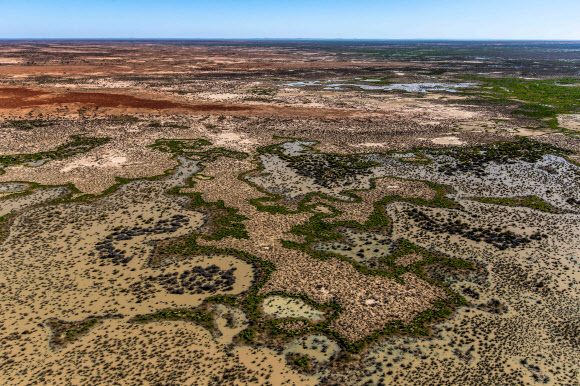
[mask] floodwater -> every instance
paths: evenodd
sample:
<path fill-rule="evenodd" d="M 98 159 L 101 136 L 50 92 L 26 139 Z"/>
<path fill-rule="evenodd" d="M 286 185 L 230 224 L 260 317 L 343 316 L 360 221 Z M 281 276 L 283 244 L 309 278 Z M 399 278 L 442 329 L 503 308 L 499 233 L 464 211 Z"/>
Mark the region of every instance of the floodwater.
<path fill-rule="evenodd" d="M 352 229 L 343 229 L 340 231 L 346 238 L 348 243 L 340 242 L 321 243 L 313 245 L 312 249 L 339 254 L 359 263 L 368 266 L 374 266 L 378 260 L 387 256 L 393 252 L 393 242 L 390 237 L 376 233 L 356 231 Z"/>
<path fill-rule="evenodd" d="M 296 298 L 292 298 L 276 295 L 274 296 L 270 296 L 264 299 L 262 306 L 265 314 L 269 315 L 273 315 L 277 318 L 305 318 L 314 321 L 318 321 L 322 320 L 324 316 L 324 312 L 319 311 L 307 304 L 303 300 Z"/>
<path fill-rule="evenodd" d="M 300 337 L 291 342 L 283 352 L 285 354 L 290 354 L 290 353 L 308 356 L 317 362 L 327 362 L 335 355 L 340 352 L 340 348 L 337 343 L 324 335 L 310 335 L 305 337 Z"/>
<path fill-rule="evenodd" d="M 372 91 L 373 90 L 393 91 L 395 90 L 409 92 L 417 92 L 422 93 L 436 91 L 457 92 L 457 89 L 466 88 L 476 85 L 473 83 L 453 83 L 431 82 L 405 83 L 381 85 L 373 85 L 353 83 L 328 83 L 331 81 L 308 81 L 304 82 L 296 82 L 285 84 L 282 86 L 290 87 L 323 86 L 325 90 L 343 90 L 348 87 L 355 87 L 364 90 Z M 363 82 L 378 82 L 381 80 L 375 79 L 364 79 Z"/>

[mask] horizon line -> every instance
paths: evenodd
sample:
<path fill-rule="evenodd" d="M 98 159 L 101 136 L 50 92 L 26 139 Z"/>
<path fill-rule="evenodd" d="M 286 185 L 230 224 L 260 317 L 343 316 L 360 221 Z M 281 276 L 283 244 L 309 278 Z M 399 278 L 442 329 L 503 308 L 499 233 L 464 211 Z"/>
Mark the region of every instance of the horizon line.
<path fill-rule="evenodd" d="M 72 41 L 77 40 L 118 41 L 122 40 L 129 41 L 429 41 L 472 42 L 576 42 L 580 43 L 580 39 L 521 39 L 499 38 L 397 38 L 241 38 L 206 38 L 184 37 L 109 37 L 29 37 L 7 38 L 0 37 L 0 41 L 29 41 L 33 40 L 42 41 Z"/>

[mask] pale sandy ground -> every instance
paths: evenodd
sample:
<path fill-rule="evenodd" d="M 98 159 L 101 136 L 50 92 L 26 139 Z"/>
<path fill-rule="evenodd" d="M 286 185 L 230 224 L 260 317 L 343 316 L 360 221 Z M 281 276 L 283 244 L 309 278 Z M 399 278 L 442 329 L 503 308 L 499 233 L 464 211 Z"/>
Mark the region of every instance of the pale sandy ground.
<path fill-rule="evenodd" d="M 558 122 L 560 126 L 571 130 L 580 130 L 580 114 L 564 114 L 558 116 Z"/>
<path fill-rule="evenodd" d="M 439 137 L 431 139 L 431 140 L 434 144 L 443 145 L 463 145 L 466 143 L 465 142 L 454 136 L 449 136 L 445 137 Z"/>

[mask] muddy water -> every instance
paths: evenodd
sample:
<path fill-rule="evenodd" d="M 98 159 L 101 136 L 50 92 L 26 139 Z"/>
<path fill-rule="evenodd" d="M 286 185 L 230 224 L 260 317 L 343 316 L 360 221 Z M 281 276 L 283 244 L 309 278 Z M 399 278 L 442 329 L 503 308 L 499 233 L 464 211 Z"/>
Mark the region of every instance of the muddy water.
<path fill-rule="evenodd" d="M 232 343 L 233 338 L 242 331 L 248 327 L 248 320 L 245 314 L 242 310 L 235 308 L 226 306 L 222 304 L 218 304 L 214 306 L 214 311 L 216 315 L 215 322 L 221 334 L 216 340 L 220 344 L 224 345 Z"/>
<path fill-rule="evenodd" d="M 27 362 L 29 374 L 6 384 L 16 384 L 47 368 L 57 368 L 69 373 L 80 351 L 98 372 L 102 381 L 115 383 L 119 373 L 145 375 L 162 358 L 171 358 L 174 381 L 179 383 L 193 378 L 207 383 L 223 374 L 224 369 L 230 369 L 242 384 L 274 382 L 278 384 L 317 384 L 317 377 L 304 376 L 286 366 L 284 356 L 271 350 L 241 347 L 234 350 L 226 349 L 236 335 L 248 326 L 247 318 L 241 310 L 223 305 L 215 305 L 216 324 L 221 334 L 214 338 L 205 330 L 190 323 L 178 322 L 158 322 L 138 326 L 127 322 L 132 316 L 154 312 L 166 308 L 188 308 L 200 305 L 207 296 L 224 294 L 235 295 L 248 290 L 254 279 L 254 270 L 251 264 L 230 255 L 209 255 L 193 256 L 159 268 L 149 268 L 148 261 L 156 241 L 180 236 L 198 231 L 205 221 L 205 214 L 183 208 L 187 198 L 166 195 L 165 191 L 173 186 L 184 186 L 187 178 L 199 170 L 196 162 L 183 159 L 173 176 L 159 181 L 135 181 L 124 185 L 114 193 L 90 203 L 76 203 L 55 205 L 28 210 L 17 216 L 9 235 L 0 246 L 0 311 L 4 316 L 2 336 L 32 331 L 27 338 L 4 347 L 5 352 Z M 174 294 L 149 281 L 150 277 L 182 272 L 193 267 L 205 267 L 216 266 L 222 270 L 233 270 L 235 279 L 231 289 L 195 294 Z M 45 319 L 55 317 L 65 321 L 79 321 L 91 315 L 122 314 L 123 319 L 106 320 L 86 335 L 57 352 L 48 349 L 49 331 L 39 327 Z M 2 210 L 11 211 L 53 198 L 63 193 L 61 188 L 36 191 L 31 195 L 0 201 Z M 131 260 L 124 264 L 115 264 L 110 260 L 101 258 L 95 247 L 102 242 L 109 242 Z M 157 230 L 120 239 L 114 234 L 120 230 L 153 228 Z M 143 284 L 151 285 L 152 295 L 143 300 L 132 289 Z M 91 377 L 74 365 L 74 381 L 85 382 Z M 176 215 L 184 217 L 179 227 L 157 226 L 160 221 L 171 224 Z M 43 374 L 44 382 L 57 383 L 58 376 Z M 115 353 L 115 361 L 111 362 L 101 357 L 102 352 Z M 192 361 L 203 365 L 203 369 L 191 365 Z M 145 355 L 137 362 L 133 362 L 136 356 Z M 123 369 L 115 370 L 114 365 L 122 365 Z"/>
<path fill-rule="evenodd" d="M 2 183 L 4 184 L 0 184 L 0 193 L 11 192 L 15 192 L 22 191 L 26 188 L 27 184 L 13 183 Z"/>
<path fill-rule="evenodd" d="M 280 145 L 280 147 L 284 154 L 291 156 L 298 156 L 308 151 L 310 146 L 313 146 L 317 143 L 313 142 L 297 141 L 287 142 Z"/>
<path fill-rule="evenodd" d="M 313 245 L 313 249 L 321 251 L 336 253 L 346 257 L 361 264 L 369 266 L 375 266 L 380 259 L 390 255 L 393 251 L 393 241 L 391 237 L 375 233 L 358 231 L 350 229 L 342 229 L 340 232 L 346 237 L 347 243 L 340 242 L 322 243 Z"/>
<path fill-rule="evenodd" d="M 267 380 L 274 385 L 318 385 L 322 374 L 305 375 L 299 373 L 295 370 L 291 369 L 286 365 L 286 361 L 284 356 L 278 354 L 273 350 L 266 348 L 261 348 L 257 349 L 249 347 L 238 347 L 231 352 L 238 357 L 241 364 L 251 370 L 270 375 Z M 265 380 L 262 383 L 258 380 L 247 384 L 265 384 Z"/>
<path fill-rule="evenodd" d="M 354 83 L 336 83 L 336 81 L 331 80 L 329 81 L 314 81 L 296 82 L 285 84 L 282 86 L 290 87 L 323 86 L 325 90 L 343 90 L 346 88 L 357 88 L 370 91 L 375 90 L 389 91 L 398 90 L 409 92 L 419 92 L 421 93 L 437 91 L 456 92 L 457 89 L 470 87 L 476 85 L 473 83 L 439 83 L 435 82 L 413 83 L 400 84 L 374 85 Z M 378 79 L 364 79 L 361 81 L 372 82 L 378 82 Z"/>
<path fill-rule="evenodd" d="M 305 318 L 314 321 L 319 321 L 323 319 L 324 313 L 315 309 L 300 299 L 281 296 L 276 295 L 265 298 L 262 304 L 262 308 L 265 314 L 274 316 L 277 318 Z"/>
<path fill-rule="evenodd" d="M 214 265 L 223 270 L 234 270 L 235 281 L 229 290 L 221 289 L 212 294 L 238 294 L 250 288 L 254 275 L 252 265 L 232 256 L 197 256 L 158 269 L 149 267 L 148 262 L 156 241 L 186 235 L 196 231 L 204 224 L 205 214 L 184 209 L 185 197 L 166 196 L 165 191 L 173 186 L 184 184 L 185 179 L 198 170 L 197 164 L 184 159 L 174 175 L 159 181 L 134 181 L 124 185 L 114 193 L 92 203 L 76 203 L 56 205 L 29 210 L 15 218 L 10 234 L 0 246 L 1 281 L 9 285 L 0 291 L 43 318 L 56 317 L 66 320 L 78 320 L 87 315 L 100 315 L 108 313 L 121 313 L 128 315 L 153 312 L 164 307 L 194 307 L 213 293 L 191 294 L 174 294 L 149 281 L 148 277 L 180 272 L 192 267 L 206 268 Z M 20 209 L 35 203 L 57 197 L 65 188 L 37 190 L 29 195 L 0 201 L 2 212 Z M 119 264 L 103 255 L 96 247 L 109 242 L 116 253 L 124 255 L 126 264 Z M 153 294 L 142 301 L 134 289 L 146 285 Z M 128 229 L 134 232 L 129 237 L 119 237 L 119 232 Z M 179 223 L 174 224 L 176 216 L 181 216 Z M 147 228 L 148 232 L 138 232 Z"/>
<path fill-rule="evenodd" d="M 372 173 L 364 175 L 357 175 L 341 180 L 334 181 L 333 186 L 323 186 L 317 182 L 314 178 L 301 175 L 297 173 L 294 169 L 290 167 L 288 162 L 276 155 L 268 154 L 260 156 L 260 161 L 264 168 L 261 172 L 247 175 L 246 180 L 270 192 L 282 195 L 284 197 L 291 200 L 299 198 L 311 193 L 322 193 L 335 198 L 346 201 L 351 201 L 355 199 L 342 193 L 350 190 L 371 189 L 371 179 L 385 175 L 383 168 L 378 167 L 369 169 Z"/>
<path fill-rule="evenodd" d="M 242 368 L 257 378 L 240 380 L 239 384 L 263 383 L 316 384 L 327 370 L 313 376 L 301 375 L 286 366 L 284 355 L 294 353 L 311 357 L 317 363 L 327 363 L 338 353 L 336 343 L 320 335 L 297 338 L 280 353 L 267 348 L 230 347 L 233 337 L 249 325 L 245 315 L 238 309 L 221 305 L 214 307 L 220 336 L 214 337 L 197 326 L 182 322 L 162 322 L 137 326 L 126 322 L 129 317 L 171 307 L 196 307 L 210 294 L 171 294 L 156 286 L 152 297 L 141 301 L 130 288 L 160 273 L 179 273 L 194 266 L 208 267 L 215 264 L 222 269 L 236 268 L 234 289 L 215 293 L 236 294 L 248 289 L 253 279 L 252 266 L 230 255 L 198 256 L 155 269 L 146 265 L 155 241 L 197 232 L 204 221 L 204 214 L 183 209 L 186 199 L 167 196 L 164 191 L 173 186 L 183 186 L 187 178 L 198 170 L 196 162 L 184 160 L 173 176 L 161 181 L 134 181 L 107 197 L 91 203 L 58 205 L 30 210 L 18 216 L 9 236 L 0 247 L 0 311 L 3 316 L 3 352 L 29 369 L 31 381 L 40 379 L 40 369 L 52 368 L 75 371 L 75 381 L 87 380 L 77 363 L 88 363 L 102 374 L 112 374 L 111 365 L 127 369 L 134 377 L 165 366 L 161 358 L 170 358 L 172 374 L 187 374 L 166 382 L 181 383 L 194 379 L 209 383 L 211 377 L 220 377 L 226 368 Z M 547 214 L 524 208 L 510 208 L 471 202 L 460 197 L 493 193 L 521 195 L 530 192 L 563 205 L 554 195 L 565 195 L 564 184 L 572 194 L 576 189 L 575 168 L 556 157 L 546 157 L 536 164 L 488 165 L 490 175 L 482 179 L 468 172 L 449 177 L 425 166 L 386 162 L 380 173 L 444 181 L 458 188 L 456 199 L 464 208 L 460 210 L 424 208 L 404 203 L 393 203 L 384 210 L 393 220 L 393 238 L 406 238 L 419 246 L 479 263 L 486 272 L 463 277 L 444 271 L 437 272 L 452 289 L 466 298 L 470 306 L 460 308 L 451 319 L 434 326 L 434 335 L 427 339 L 392 337 L 370 348 L 363 356 L 362 369 L 345 375 L 336 384 L 380 384 L 469 384 L 466 379 L 482 380 L 488 384 L 533 383 L 538 376 L 549 384 L 576 384 L 578 353 L 573 331 L 580 308 L 579 216 Z M 429 232 L 418 228 L 404 209 L 419 208 L 435 218 L 458 220 L 477 226 L 496 226 L 524 236 L 540 231 L 548 236 L 528 247 L 499 251 L 490 246 L 453 235 Z M 108 313 L 123 313 L 123 320 L 109 320 L 59 353 L 48 349 L 49 332 L 41 324 L 49 316 L 71 321 Z M 343 230 L 347 242 L 317 245 L 366 264 L 390 252 L 390 238 L 370 233 Z M 188 222 L 173 231 L 138 235 L 126 240 L 113 239 L 113 245 L 132 259 L 124 266 L 99 257 L 94 248 L 120 228 L 147 228 L 160 221 L 170 220 L 176 215 L 184 215 Z M 271 296 L 264 303 L 264 311 L 271 308 L 275 317 L 322 317 L 311 307 Z M 358 294 L 357 305 L 345 325 L 357 324 L 365 308 L 379 309 L 379 298 Z M 338 275 L 326 285 L 332 292 L 350 300 L 347 282 Z M 388 302 L 408 309 L 409 303 L 393 296 Z M 294 145 L 285 150 L 294 154 L 305 151 L 305 146 Z M 500 313 L 487 305 L 496 299 L 504 308 Z M 382 294 L 397 286 L 393 281 L 376 292 Z M 46 383 L 58 383 L 57 376 L 44 374 Z M 98 355 L 112 352 L 113 362 Z M 366 314 L 369 319 L 377 317 L 375 311 Z M 15 333 L 20 334 L 20 339 L 7 339 Z M 552 193 L 540 194 L 548 186 Z M 23 209 L 31 202 L 19 202 Z M 368 277 L 360 278 L 368 287 Z"/>
<path fill-rule="evenodd" d="M 453 318 L 434 326 L 434 337 L 425 339 L 395 336 L 375 345 L 362 357 L 362 370 L 338 379 L 347 384 L 389 384 L 414 385 L 419 383 L 430 384 L 475 384 L 472 379 L 481 379 L 482 384 L 536 384 L 540 378 L 542 383 L 551 385 L 576 384 L 577 363 L 579 359 L 575 344 L 561 328 L 573 322 L 580 306 L 579 300 L 580 264 L 575 257 L 580 251 L 580 231 L 573 224 L 580 221 L 579 215 L 565 215 L 549 214 L 524 208 L 511 208 L 460 200 L 464 211 L 438 208 L 420 208 L 432 217 L 458 219 L 476 226 L 504 226 L 520 234 L 528 234 L 541 230 L 549 236 L 529 247 L 502 251 L 453 235 L 427 232 L 414 226 L 414 222 L 403 213 L 403 209 L 417 206 L 395 202 L 387 207 L 387 214 L 393 218 L 393 237 L 403 237 L 423 247 L 484 264 L 486 275 L 479 273 L 462 277 L 441 273 L 449 286 L 467 299 L 471 306 L 459 308 Z M 485 306 L 495 299 L 505 307 L 500 313 Z"/>
<path fill-rule="evenodd" d="M 192 160 L 185 157 L 176 157 L 180 164 L 175 172 L 165 180 L 172 186 L 186 186 L 186 180 L 194 174 L 199 171 L 198 161 Z"/>
<path fill-rule="evenodd" d="M 327 362 L 335 355 L 340 352 L 340 348 L 336 342 L 324 335 L 309 335 L 309 336 L 297 338 L 293 341 L 284 349 L 283 354 L 293 354 L 306 355 L 308 356 L 317 362 L 322 363 Z"/>
<path fill-rule="evenodd" d="M 486 197 L 509 197 L 535 195 L 556 207 L 568 210 L 579 210 L 576 206 L 571 205 L 565 201 L 570 198 L 580 199 L 580 167 L 572 164 L 560 157 L 550 155 L 546 155 L 539 161 L 535 163 L 516 161 L 512 164 L 499 164 L 492 162 L 485 166 L 484 171 L 487 175 L 479 176 L 473 171 L 457 172 L 451 176 L 444 174 L 438 169 L 445 164 L 456 165 L 456 161 L 452 158 L 447 156 L 432 156 L 427 153 L 427 157 L 432 158 L 433 162 L 428 165 L 421 165 L 404 163 L 392 158 L 372 157 L 372 159 L 382 163 L 386 169 L 386 173 L 398 177 L 424 180 L 452 186 L 457 190 L 457 197 L 481 196 Z"/>
<path fill-rule="evenodd" d="M 114 319 L 105 321 L 86 335 L 57 351 L 44 352 L 44 342 L 50 338 L 48 330 L 31 327 L 32 332 L 20 343 L 30 351 L 19 351 L 18 361 L 28 370 L 8 380 L 3 379 L 3 384 L 12 385 L 34 383 L 42 379 L 42 384 L 61 384 L 65 376 L 74 384 L 157 384 L 159 379 L 166 384 L 197 384 L 201 385 L 234 383 L 240 385 L 260 384 L 287 385 L 317 385 L 319 376 L 301 374 L 286 365 L 284 356 L 269 349 L 243 347 L 232 349 L 218 341 L 205 329 L 192 323 L 180 321 L 163 321 L 145 324 L 128 323 L 124 320 Z M 38 359 L 38 350 L 43 350 L 44 356 Z M 37 346 L 31 347 L 34 342 Z"/>
<path fill-rule="evenodd" d="M 35 161 L 32 161 L 25 164 L 26 165 L 32 167 L 34 167 L 41 166 L 50 161 L 51 161 L 50 157 L 49 159 L 43 159 Z"/>
<path fill-rule="evenodd" d="M 2 216 L 19 211 L 28 207 L 50 201 L 68 193 L 68 189 L 63 187 L 55 188 L 39 189 L 28 195 L 4 199 L 6 200 L 0 200 L 0 216 Z"/>

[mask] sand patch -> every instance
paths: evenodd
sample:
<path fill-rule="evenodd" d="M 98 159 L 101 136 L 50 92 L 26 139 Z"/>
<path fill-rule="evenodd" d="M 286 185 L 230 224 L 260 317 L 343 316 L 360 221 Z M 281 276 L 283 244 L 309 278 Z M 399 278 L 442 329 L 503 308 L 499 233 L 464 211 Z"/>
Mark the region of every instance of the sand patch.
<path fill-rule="evenodd" d="M 466 143 L 457 137 L 453 136 L 447 136 L 445 137 L 439 137 L 431 139 L 431 140 L 434 144 L 443 145 L 451 145 L 458 146 L 463 145 Z"/>
<path fill-rule="evenodd" d="M 90 168 L 95 167 L 101 168 L 114 167 L 119 167 L 127 161 L 127 157 L 121 156 L 105 155 L 102 157 L 95 156 L 91 157 L 86 157 L 71 163 L 66 166 L 59 171 L 62 173 L 66 173 L 78 168 L 82 168 L 86 167 Z"/>
<path fill-rule="evenodd" d="M 558 115 L 558 118 L 559 126 L 569 129 L 574 130 L 580 130 L 580 114 L 560 114 L 562 115 Z"/>

